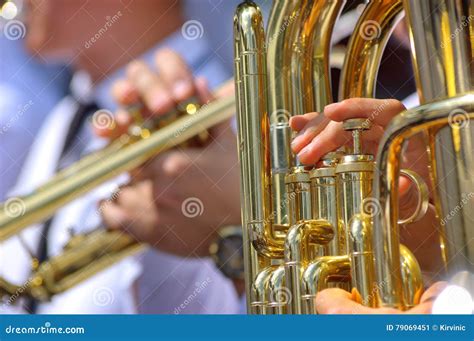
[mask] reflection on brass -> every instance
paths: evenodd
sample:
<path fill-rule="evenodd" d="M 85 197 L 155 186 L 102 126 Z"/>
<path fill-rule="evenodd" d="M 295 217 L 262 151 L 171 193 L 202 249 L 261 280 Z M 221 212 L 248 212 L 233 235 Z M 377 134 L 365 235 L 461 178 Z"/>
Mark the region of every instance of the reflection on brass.
<path fill-rule="evenodd" d="M 333 25 L 345 1 L 287 1 L 279 0 L 274 2 L 266 35 L 260 10 L 254 2 L 247 1 L 237 7 L 234 23 L 235 73 L 237 108 L 239 157 L 241 169 L 242 222 L 243 228 L 248 309 L 250 313 L 269 314 L 277 312 L 299 313 L 302 306 L 293 294 L 293 289 L 298 291 L 303 262 L 309 261 L 319 250 L 319 246 L 328 244 L 333 238 L 333 227 L 326 219 L 309 219 L 311 214 L 310 178 L 308 172 L 301 168 L 290 150 L 291 135 L 288 125 L 288 118 L 316 106 L 316 101 L 304 101 L 292 95 L 296 88 L 313 93 L 314 85 L 320 80 L 329 79 L 329 63 L 330 41 Z M 320 84 L 320 91 L 327 96 L 331 93 L 328 81 Z M 329 103 L 329 99 L 318 96 L 318 101 L 323 101 L 320 108 Z M 300 243 L 299 238 L 303 238 L 306 242 Z"/>
<path fill-rule="evenodd" d="M 354 97 L 374 97 L 378 70 L 386 44 L 405 11 L 408 15 L 417 84 L 422 101 L 431 102 L 396 116 L 389 126 L 376 155 L 367 154 L 361 138 L 370 127 L 373 117 L 347 120 L 342 126 L 352 134 L 353 146 L 351 151 L 335 151 L 326 155 L 315 165 L 303 167 L 289 148 L 291 142 L 288 121 L 291 116 L 321 110 L 332 101 L 329 68 L 332 30 L 345 1 L 289 1 L 275 0 L 266 33 L 260 9 L 251 1 L 245 1 L 237 9 L 234 21 L 235 62 L 239 152 L 241 171 L 242 218 L 248 311 L 255 314 L 317 314 L 315 298 L 320 290 L 336 286 L 352 292 L 361 304 L 371 307 L 389 306 L 405 310 L 417 305 L 423 292 L 422 274 L 415 256 L 398 241 L 398 227 L 421 220 L 429 208 L 430 196 L 438 211 L 442 228 L 442 244 L 449 271 L 473 271 L 474 197 L 466 199 L 469 192 L 474 193 L 473 125 L 472 62 L 472 30 L 461 22 L 472 10 L 472 1 L 450 0 L 370 0 L 361 15 L 349 42 L 342 72 L 339 96 L 341 100 Z M 408 169 L 400 169 L 400 154 L 405 140 L 420 132 L 427 132 L 431 159 L 431 176 L 437 192 L 432 193 L 419 175 Z M 400 175 L 409 178 L 418 192 L 418 201 L 409 217 L 402 219 L 398 213 L 398 179 Z M 453 170 L 448 180 L 439 176 Z M 425 20 L 432 14 L 437 20 Z M 454 219 L 449 212 L 459 212 Z M 465 281 L 470 276 L 457 276 Z"/>

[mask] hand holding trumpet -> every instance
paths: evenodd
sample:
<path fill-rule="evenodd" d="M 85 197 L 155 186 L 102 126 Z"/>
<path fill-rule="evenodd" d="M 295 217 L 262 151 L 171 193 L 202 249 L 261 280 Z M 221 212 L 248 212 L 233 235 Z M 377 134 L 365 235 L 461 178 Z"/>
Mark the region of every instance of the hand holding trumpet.
<path fill-rule="evenodd" d="M 240 217 L 237 157 L 235 153 L 235 138 L 228 122 L 210 130 L 210 142 L 204 147 L 178 148 L 160 155 L 133 172 L 131 184 L 121 189 L 113 203 L 103 207 L 102 214 L 106 225 L 112 229 L 121 229 L 131 234 L 141 242 L 145 242 L 161 250 L 185 256 L 207 256 L 209 242 L 215 237 L 215 230 L 225 224 L 238 223 Z M 155 61 L 157 72 L 141 61 L 134 61 L 127 67 L 127 78 L 116 82 L 113 88 L 113 95 L 117 102 L 125 107 L 136 104 L 143 106 L 141 112 L 144 120 L 164 115 L 180 104 L 196 96 L 202 104 L 214 100 L 203 78 L 194 78 L 189 68 L 180 56 L 171 50 L 161 50 L 156 54 Z M 98 130 L 97 134 L 104 137 L 115 138 L 127 132 L 130 125 L 134 123 L 133 118 L 125 109 L 119 109 L 116 114 L 116 127 L 112 130 Z M 218 96 L 225 96 L 233 91 L 233 87 L 223 90 Z"/>

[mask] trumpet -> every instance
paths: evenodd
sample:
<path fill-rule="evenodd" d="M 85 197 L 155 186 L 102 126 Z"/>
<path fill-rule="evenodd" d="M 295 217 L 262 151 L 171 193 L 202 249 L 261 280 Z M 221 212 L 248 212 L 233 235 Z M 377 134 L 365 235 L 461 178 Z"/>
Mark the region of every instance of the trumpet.
<path fill-rule="evenodd" d="M 58 209 L 78 197 L 122 173 L 133 169 L 141 165 L 153 156 L 196 138 L 201 142 L 210 128 L 231 118 L 235 111 L 235 96 L 229 96 L 201 106 L 191 103 L 184 105 L 175 112 L 168 115 L 153 126 L 133 126 L 128 133 L 113 142 L 106 148 L 88 156 L 60 172 L 30 195 L 10 199 L 0 206 L 0 242 L 20 233 L 23 229 L 34 223 L 46 220 Z M 49 300 L 52 296 L 63 292 L 121 260 L 144 249 L 146 245 L 137 243 L 135 239 L 119 231 L 110 231 L 100 228 L 89 233 L 76 235 L 65 245 L 63 253 L 40 264 L 34 258 L 32 262 L 32 273 L 27 282 L 20 285 L 15 285 L 0 277 L 0 299 L 5 298 L 10 305 L 22 297 L 32 297 L 40 301 Z"/>
<path fill-rule="evenodd" d="M 430 190 L 420 176 L 412 171 L 400 169 L 400 156 L 404 141 L 418 133 L 425 133 L 431 160 L 432 194 L 442 230 L 440 243 L 449 278 L 461 278 L 465 287 L 473 289 L 474 246 L 472 236 L 474 229 L 473 200 L 464 200 L 468 193 L 474 193 L 474 160 L 472 152 L 474 127 L 468 125 L 474 116 L 472 54 L 473 23 L 472 18 L 473 1 L 449 0 L 370 0 L 362 13 L 349 42 L 342 72 L 339 94 L 341 100 L 353 97 L 374 97 L 377 72 L 385 47 L 396 24 L 406 15 L 412 44 L 413 65 L 422 106 L 398 114 L 389 125 L 376 155 L 363 154 L 360 135 L 370 127 L 370 119 L 353 119 L 345 121 L 343 127 L 353 135 L 353 149 L 349 151 L 338 150 L 328 154 L 318 164 L 308 168 L 300 164 L 290 150 L 289 117 L 307 112 L 319 111 L 332 102 L 329 66 L 332 31 L 344 5 L 345 0 L 295 1 L 275 0 L 265 33 L 261 11 L 253 1 L 245 1 L 237 7 L 234 20 L 235 80 L 237 108 L 245 273 L 248 311 L 254 314 L 316 314 L 315 296 L 323 289 L 336 286 L 352 291 L 363 305 L 374 307 L 391 307 L 405 310 L 418 304 L 423 290 L 422 272 L 414 255 L 398 241 L 398 226 L 415 222 L 426 214 L 430 201 Z M 398 178 L 400 174 L 410 179 L 418 190 L 418 203 L 410 217 L 400 220 L 398 212 Z M 375 34 L 367 38 L 367 23 L 374 25 Z"/>

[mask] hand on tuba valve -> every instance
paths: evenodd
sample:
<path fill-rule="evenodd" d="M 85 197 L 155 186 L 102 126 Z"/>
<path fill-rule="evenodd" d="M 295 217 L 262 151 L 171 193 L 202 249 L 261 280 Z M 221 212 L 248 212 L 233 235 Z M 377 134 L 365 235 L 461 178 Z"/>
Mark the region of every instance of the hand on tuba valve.
<path fill-rule="evenodd" d="M 384 131 L 390 120 L 405 109 L 401 102 L 391 99 L 383 99 L 353 98 L 329 105 L 324 108 L 323 114 L 330 122 L 323 127 L 320 123 L 320 113 L 309 113 L 304 115 L 292 117 L 289 124 L 297 134 L 292 143 L 292 150 L 304 164 L 311 165 L 316 164 L 328 153 L 341 147 L 347 147 L 352 148 L 353 142 L 351 131 L 345 131 L 343 122 L 352 119 L 363 118 L 370 129 L 361 135 L 362 154 L 376 155 Z M 428 158 L 425 145 L 421 136 L 417 135 L 409 143 L 403 154 L 403 166 L 423 176 L 425 183 L 429 184 L 429 176 L 427 172 Z M 401 217 L 408 217 L 417 203 L 416 189 L 409 178 L 401 176 L 399 180 L 400 201 Z"/>
<path fill-rule="evenodd" d="M 326 107 L 323 114 L 331 121 L 323 127 L 314 125 L 315 120 L 320 121 L 320 117 L 312 113 L 292 118 L 290 122 L 291 127 L 299 133 L 292 142 L 292 149 L 305 164 L 318 164 L 323 156 L 332 150 L 344 147 L 353 148 L 355 154 L 376 155 L 380 140 L 390 120 L 405 108 L 397 100 L 386 100 L 355 98 L 332 104 Z M 442 268 L 441 248 L 432 248 L 436 243 L 423 247 L 423 242 L 430 239 L 434 242 L 439 237 L 436 227 L 436 217 L 433 206 L 428 206 L 428 177 L 420 181 L 414 171 L 425 175 L 428 163 L 427 152 L 421 136 L 415 136 L 404 151 L 402 164 L 411 170 L 402 172 L 399 180 L 400 212 L 401 217 L 413 216 L 399 223 L 409 225 L 400 231 L 402 241 L 411 243 L 421 267 L 427 273 L 435 273 Z M 317 294 L 316 304 L 319 313 L 347 313 L 354 310 L 358 313 L 369 313 L 374 309 L 361 305 L 362 299 L 354 289 L 351 294 L 339 289 L 326 289 Z M 431 298 L 440 292 L 444 285 L 437 283 L 421 296 L 420 305 L 408 311 L 413 313 L 427 311 L 432 305 Z M 354 135 L 355 130 L 351 132 L 350 126 L 357 128 L 358 117 L 366 132 Z M 378 210 L 376 198 L 371 198 L 375 201 L 367 205 L 367 210 Z M 395 312 L 398 310 L 387 308 L 382 308 L 379 313 Z M 429 283 L 435 279 L 428 276 L 424 279 Z M 415 215 L 412 207 L 416 207 Z M 412 181 L 417 185 L 413 186 Z"/>

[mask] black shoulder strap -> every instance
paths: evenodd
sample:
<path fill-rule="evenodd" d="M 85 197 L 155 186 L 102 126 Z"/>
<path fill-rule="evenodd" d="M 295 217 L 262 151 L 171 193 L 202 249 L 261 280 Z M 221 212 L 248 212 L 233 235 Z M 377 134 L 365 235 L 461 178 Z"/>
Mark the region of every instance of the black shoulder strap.
<path fill-rule="evenodd" d="M 74 145 L 74 142 L 84 124 L 91 115 L 99 109 L 96 103 L 84 104 L 80 103 L 69 128 L 59 160 L 66 156 Z M 56 216 L 51 216 L 43 225 L 41 232 L 37 255 L 39 263 L 40 264 L 48 260 L 48 237 L 51 226 Z M 35 314 L 38 307 L 38 301 L 32 298 L 25 301 L 25 309 L 31 314 Z M 58 171 L 59 165 L 62 163 L 58 161 L 57 170 Z"/>

